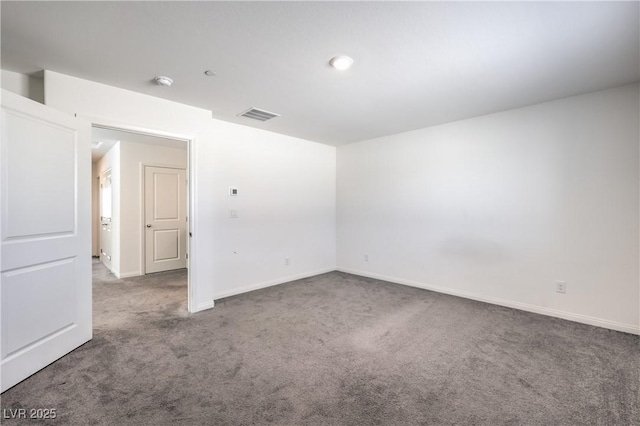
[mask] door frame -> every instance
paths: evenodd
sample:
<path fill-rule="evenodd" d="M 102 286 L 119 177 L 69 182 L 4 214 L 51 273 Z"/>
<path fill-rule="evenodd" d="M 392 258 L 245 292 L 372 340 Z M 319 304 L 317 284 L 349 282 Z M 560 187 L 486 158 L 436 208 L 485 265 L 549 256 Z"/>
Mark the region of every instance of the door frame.
<path fill-rule="evenodd" d="M 183 141 L 187 143 L 187 173 L 189 184 L 187 194 L 188 202 L 187 213 L 189 219 L 187 229 L 187 252 L 189 253 L 188 266 L 188 279 L 187 304 L 188 312 L 193 313 L 213 307 L 213 303 L 203 306 L 197 304 L 197 289 L 196 272 L 197 264 L 194 262 L 196 250 L 197 224 L 196 210 L 197 203 L 195 195 L 197 188 L 195 160 L 196 153 L 195 144 L 195 137 L 188 135 L 178 134 L 121 123 L 112 121 L 98 117 L 87 116 L 78 114 L 78 116 L 90 122 L 93 128 L 99 128 L 109 130 L 113 130 L 178 140 Z"/>
<path fill-rule="evenodd" d="M 146 224 L 146 204 L 145 200 L 146 194 L 146 184 L 145 171 L 146 167 L 156 167 L 173 169 L 178 170 L 185 170 L 185 175 L 187 178 L 187 183 L 186 187 L 188 188 L 190 183 L 188 164 L 186 169 L 173 165 L 150 162 L 140 162 L 140 169 L 141 194 L 140 203 L 140 209 L 141 215 L 140 219 L 141 233 L 141 271 L 142 275 L 146 275 L 146 232 L 145 228 Z M 187 190 L 186 198 L 187 198 L 186 214 L 187 220 L 186 233 L 187 243 L 185 246 L 187 256 L 186 263 L 187 270 L 189 270 L 190 265 L 189 236 L 190 210 L 189 206 L 190 202 L 190 197 L 189 190 Z"/>

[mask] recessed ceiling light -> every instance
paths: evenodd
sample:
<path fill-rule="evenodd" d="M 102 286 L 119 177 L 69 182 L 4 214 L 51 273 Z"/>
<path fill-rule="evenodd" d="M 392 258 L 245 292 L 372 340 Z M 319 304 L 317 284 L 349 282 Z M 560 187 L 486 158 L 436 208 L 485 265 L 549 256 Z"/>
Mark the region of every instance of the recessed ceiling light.
<path fill-rule="evenodd" d="M 207 70 L 203 73 L 207 76 L 211 76 L 210 77 L 217 75 L 216 74 L 214 71 L 211 70 Z"/>
<path fill-rule="evenodd" d="M 158 85 L 168 87 L 172 85 L 173 81 L 171 78 L 164 76 L 159 76 L 155 78 L 155 80 Z"/>
<path fill-rule="evenodd" d="M 344 55 L 340 55 L 333 57 L 329 62 L 329 64 L 333 67 L 338 70 L 345 70 L 351 67 L 354 61 L 352 58 Z"/>

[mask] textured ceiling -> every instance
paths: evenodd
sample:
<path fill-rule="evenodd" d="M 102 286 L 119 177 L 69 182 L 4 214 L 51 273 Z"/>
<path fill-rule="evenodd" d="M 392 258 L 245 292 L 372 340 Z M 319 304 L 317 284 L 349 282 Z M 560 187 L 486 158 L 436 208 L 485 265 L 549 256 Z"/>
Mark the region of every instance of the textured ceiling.
<path fill-rule="evenodd" d="M 26 74 L 47 69 L 211 110 L 213 117 L 333 145 L 349 143 L 638 81 L 640 77 L 639 3 L 633 2 L 270 2 L 1 2 L 2 68 Z M 282 116 L 263 123 L 236 116 L 252 106 L 278 113 Z M 330 57 L 344 53 L 354 58 L 356 64 L 347 72 L 338 72 L 327 66 Z M 152 84 L 155 75 L 168 75 L 176 81 L 170 89 Z M 208 68 L 216 72 L 215 78 L 203 75 Z"/>

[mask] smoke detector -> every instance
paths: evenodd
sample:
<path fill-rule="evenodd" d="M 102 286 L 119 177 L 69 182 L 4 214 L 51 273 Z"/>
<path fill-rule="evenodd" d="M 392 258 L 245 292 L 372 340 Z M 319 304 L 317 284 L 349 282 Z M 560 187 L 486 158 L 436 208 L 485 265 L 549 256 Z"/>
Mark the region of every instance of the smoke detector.
<path fill-rule="evenodd" d="M 164 76 L 159 76 L 155 78 L 156 83 L 161 86 L 168 87 L 169 87 L 172 85 L 173 81 L 171 78 Z"/>

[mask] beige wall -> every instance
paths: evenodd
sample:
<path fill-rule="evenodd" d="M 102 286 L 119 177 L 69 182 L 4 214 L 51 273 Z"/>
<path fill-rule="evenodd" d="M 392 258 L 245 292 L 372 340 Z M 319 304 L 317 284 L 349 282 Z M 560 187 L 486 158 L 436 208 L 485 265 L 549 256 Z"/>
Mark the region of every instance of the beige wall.
<path fill-rule="evenodd" d="M 124 138 L 120 143 L 120 217 L 121 223 L 119 240 L 121 245 L 120 252 L 120 277 L 142 275 L 142 239 L 144 235 L 142 229 L 143 193 L 143 165 L 149 165 L 166 166 L 186 169 L 188 163 L 186 141 L 181 149 L 147 144 L 129 142 Z"/>
<path fill-rule="evenodd" d="M 134 143 L 122 138 L 103 158 L 96 162 L 95 172 L 97 176 L 110 168 L 112 172 L 113 213 L 112 222 L 112 265 L 114 274 L 121 278 L 141 275 L 143 270 L 141 266 L 142 258 L 142 249 L 143 173 L 144 165 L 166 166 L 186 169 L 188 163 L 186 141 L 181 148 L 176 148 L 143 143 Z M 98 212 L 94 218 L 100 217 Z"/>

